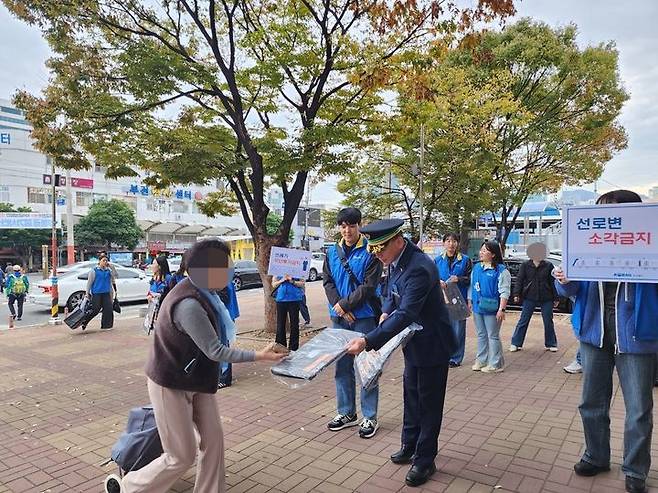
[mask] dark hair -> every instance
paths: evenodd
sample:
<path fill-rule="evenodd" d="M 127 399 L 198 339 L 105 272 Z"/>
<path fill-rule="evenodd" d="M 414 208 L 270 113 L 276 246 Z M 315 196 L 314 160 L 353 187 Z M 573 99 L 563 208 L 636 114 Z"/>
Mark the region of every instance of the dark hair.
<path fill-rule="evenodd" d="M 184 276 L 187 269 L 187 264 L 186 255 L 185 252 L 182 256 L 180 264 L 178 270 L 176 271 L 176 275 L 180 276 Z"/>
<path fill-rule="evenodd" d="M 202 240 L 195 243 L 186 251 L 183 260 L 187 265 L 187 269 L 198 268 L 209 268 L 213 263 L 217 263 L 217 267 L 228 267 L 228 259 L 230 258 L 231 252 L 230 246 L 222 240 L 212 238 Z M 226 265 L 222 265 L 222 258 L 217 259 L 209 258 L 209 251 L 217 249 L 220 250 L 226 254 Z M 182 268 L 183 263 L 182 261 L 181 266 Z"/>
<path fill-rule="evenodd" d="M 619 189 L 619 190 L 610 191 L 602 195 L 597 199 L 596 204 L 612 204 L 631 203 L 642 202 L 641 197 L 636 193 L 632 191 L 628 190 Z"/>
<path fill-rule="evenodd" d="M 451 233 L 446 233 L 443 237 L 442 241 L 444 242 L 449 239 L 452 239 L 458 242 L 459 244 L 460 240 L 459 235 L 455 234 L 457 233 L 449 232 Z"/>
<path fill-rule="evenodd" d="M 503 263 L 502 253 L 500 245 L 497 241 L 489 240 L 485 240 L 482 245 L 493 255 L 492 263 L 495 268 L 500 264 L 504 264 Z"/>
<path fill-rule="evenodd" d="M 340 210 L 337 216 L 336 223 L 338 225 L 345 223 L 351 225 L 360 224 L 362 219 L 362 215 L 359 209 L 350 207 Z"/>
<path fill-rule="evenodd" d="M 160 280 L 165 280 L 167 276 L 171 273 L 169 265 L 167 258 L 163 255 L 156 256 L 156 261 L 159 267 L 159 273 L 158 275 Z"/>

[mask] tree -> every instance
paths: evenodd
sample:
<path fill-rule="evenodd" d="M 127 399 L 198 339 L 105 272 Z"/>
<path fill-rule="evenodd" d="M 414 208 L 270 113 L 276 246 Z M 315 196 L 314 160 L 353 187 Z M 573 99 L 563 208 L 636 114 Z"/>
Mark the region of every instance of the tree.
<path fill-rule="evenodd" d="M 601 175 L 605 165 L 615 153 L 625 148 L 627 143 L 625 132 L 617 119 L 628 96 L 621 84 L 618 72 L 618 54 L 613 43 L 579 48 L 576 42 L 577 29 L 574 25 L 553 30 L 545 24 L 524 19 L 498 33 L 492 32 L 483 33 L 476 47 L 459 49 L 452 60 L 455 65 L 475 68 L 479 77 L 486 79 L 502 71 L 508 75 L 508 93 L 517 110 L 503 114 L 491 122 L 497 137 L 490 154 L 492 177 L 498 187 L 493 192 L 495 199 L 491 212 L 500 217 L 496 222 L 498 239 L 504 245 L 524 202 L 532 194 L 558 191 L 564 185 L 576 185 L 592 181 Z"/>
<path fill-rule="evenodd" d="M 42 245 L 50 245 L 52 237 L 52 229 L 0 229 L 0 248 L 11 248 L 20 259 L 22 265 L 29 265 L 29 260 L 34 250 L 40 251 Z M 0 203 L 0 212 L 23 212 L 28 213 L 33 211 L 28 207 L 21 207 L 15 208 L 12 204 L 6 203 Z M 58 243 L 61 242 L 61 230 L 57 230 L 58 239 Z"/>
<path fill-rule="evenodd" d="M 322 176 L 343 171 L 352 158 L 351 150 L 366 143 L 363 123 L 378 117 L 379 88 L 388 81 L 388 71 L 405 52 L 424 45 L 431 37 L 514 12 L 513 0 L 478 0 L 473 8 L 461 8 L 457 0 L 427 0 L 419 2 L 398 2 L 343 0 L 255 0 L 209 0 L 205 1 L 173 0 L 145 4 L 134 0 L 66 0 L 57 2 L 2 0 L 11 11 L 25 21 L 40 26 L 57 56 L 48 62 L 54 76 L 42 99 L 23 93 L 16 100 L 34 126 L 33 135 L 43 151 L 58 157 L 58 164 L 72 168 L 88 166 L 88 155 L 108 170 L 108 176 L 130 175 L 138 167 L 149 171 L 152 184 L 165 185 L 172 182 L 203 182 L 220 177 L 226 180 L 256 245 L 259 267 L 266 288 L 271 287 L 267 271 L 271 246 L 285 244 L 310 171 Z M 282 222 L 274 234 L 268 233 L 266 223 L 269 211 L 264 199 L 265 185 L 270 181 L 282 187 L 285 203 Z M 273 330 L 275 309 L 272 298 L 265 296 L 267 327 Z M 176 119 L 164 118 L 168 106 L 186 104 Z"/>
<path fill-rule="evenodd" d="M 101 246 L 109 250 L 113 246 L 121 248 L 134 249 L 143 233 L 136 221 L 134 211 L 125 203 L 116 199 L 99 201 L 90 206 L 88 213 L 75 227 L 75 237 L 80 245 L 87 246 Z"/>

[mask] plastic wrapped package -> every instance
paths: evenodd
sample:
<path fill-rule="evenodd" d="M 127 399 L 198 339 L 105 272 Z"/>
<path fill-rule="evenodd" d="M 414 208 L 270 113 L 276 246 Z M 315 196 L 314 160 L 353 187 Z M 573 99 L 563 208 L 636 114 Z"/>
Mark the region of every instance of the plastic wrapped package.
<path fill-rule="evenodd" d="M 327 328 L 307 342 L 285 359 L 271 367 L 271 373 L 276 376 L 277 380 L 290 387 L 294 388 L 313 379 L 322 371 L 346 353 L 345 347 L 349 341 L 360 336 L 357 332 L 341 329 Z"/>
<path fill-rule="evenodd" d="M 467 304 L 462 295 L 457 284 L 457 283 L 446 283 L 446 287 L 442 289 L 443 294 L 450 321 L 459 321 L 467 319 L 470 315 L 470 311 Z"/>
<path fill-rule="evenodd" d="M 369 390 L 376 386 L 381 375 L 387 363 L 397 348 L 406 344 L 416 331 L 423 329 L 421 325 L 413 323 L 388 341 L 378 350 L 362 351 L 355 359 L 356 372 L 363 388 Z"/>
<path fill-rule="evenodd" d="M 146 315 L 143 322 L 143 327 L 146 334 L 149 335 L 154 329 L 160 307 L 161 300 L 160 296 L 153 296 L 149 302 Z"/>

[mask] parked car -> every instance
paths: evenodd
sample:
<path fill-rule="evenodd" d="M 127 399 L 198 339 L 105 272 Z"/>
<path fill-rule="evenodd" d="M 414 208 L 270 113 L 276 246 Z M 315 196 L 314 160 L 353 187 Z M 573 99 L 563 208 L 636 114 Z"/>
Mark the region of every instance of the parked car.
<path fill-rule="evenodd" d="M 150 277 L 139 269 L 119 267 L 117 269 L 117 289 L 119 302 L 140 301 L 145 301 L 149 288 Z M 58 278 L 58 295 L 60 308 L 66 307 L 71 311 L 77 307 L 85 294 L 88 276 L 91 266 L 84 269 L 73 269 Z M 49 278 L 37 283 L 28 298 L 31 302 L 45 306 L 51 306 L 52 286 Z"/>
<path fill-rule="evenodd" d="M 239 260 L 234 262 L 234 273 L 233 284 L 237 292 L 238 291 L 246 287 L 255 286 L 262 286 L 262 281 L 258 269 L 257 263 L 255 261 L 245 260 Z"/>
<path fill-rule="evenodd" d="M 513 258 L 507 258 L 503 260 L 510 272 L 512 279 L 512 288 L 514 287 L 521 264 L 528 260 L 528 258 Z M 554 311 L 562 313 L 572 313 L 573 307 L 572 301 L 566 297 L 559 296 L 554 305 Z M 561 265 L 561 259 L 551 255 L 549 255 L 546 260 L 556 266 Z M 512 296 L 508 301 L 508 306 L 514 306 L 519 307 L 521 303 L 515 303 Z"/>
<path fill-rule="evenodd" d="M 321 252 L 313 252 L 311 258 L 311 266 L 309 270 L 307 281 L 312 282 L 322 278 L 323 273 L 323 269 L 325 254 Z"/>

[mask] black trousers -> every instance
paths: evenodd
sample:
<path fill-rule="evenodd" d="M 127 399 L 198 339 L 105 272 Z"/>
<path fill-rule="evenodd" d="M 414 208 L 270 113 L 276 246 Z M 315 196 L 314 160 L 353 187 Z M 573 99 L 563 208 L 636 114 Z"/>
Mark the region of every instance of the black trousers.
<path fill-rule="evenodd" d="M 8 304 L 11 315 L 18 318 L 21 318 L 23 313 L 23 307 L 25 299 L 25 294 L 8 294 Z M 14 307 L 14 306 L 15 301 L 17 304 L 17 314 Z"/>
<path fill-rule="evenodd" d="M 300 301 L 288 301 L 286 302 L 277 302 L 277 319 L 276 342 L 286 346 L 286 321 L 289 317 L 290 323 L 290 343 L 288 347 L 291 351 L 296 351 L 299 346 L 299 317 Z"/>
<path fill-rule="evenodd" d="M 100 293 L 98 294 L 93 294 L 91 299 L 92 307 L 92 311 L 89 317 L 90 322 L 102 309 L 101 324 L 101 329 L 112 328 L 114 320 L 113 301 L 111 293 Z"/>
<path fill-rule="evenodd" d="M 448 364 L 429 367 L 419 367 L 411 365 L 405 360 L 405 367 L 403 377 L 404 413 L 402 435 L 402 448 L 409 450 L 415 450 L 413 464 L 424 468 L 433 463 L 438 451 L 438 438 L 441 426 L 448 371 Z"/>

